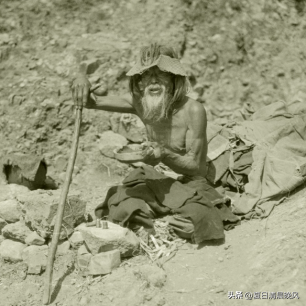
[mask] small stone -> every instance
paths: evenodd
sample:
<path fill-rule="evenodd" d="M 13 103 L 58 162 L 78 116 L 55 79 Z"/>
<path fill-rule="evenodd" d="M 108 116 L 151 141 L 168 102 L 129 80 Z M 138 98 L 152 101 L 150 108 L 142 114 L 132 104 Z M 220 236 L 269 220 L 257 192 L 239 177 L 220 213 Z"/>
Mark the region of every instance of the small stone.
<path fill-rule="evenodd" d="M 80 270 L 87 270 L 88 266 L 92 256 L 90 253 L 86 253 L 88 254 L 78 254 L 77 261 L 78 266 Z"/>
<path fill-rule="evenodd" d="M 299 25 L 300 21 L 296 18 L 292 17 L 290 21 L 290 24 L 294 26 L 295 26 Z"/>
<path fill-rule="evenodd" d="M 229 245 L 225 245 L 224 248 L 226 250 L 228 250 L 229 249 L 231 245 L 227 244 Z"/>
<path fill-rule="evenodd" d="M 82 245 L 78 250 L 77 255 L 77 263 L 78 267 L 83 274 L 84 275 L 88 274 L 88 270 L 87 269 L 92 256 L 88 251 L 85 246 L 86 245 Z"/>
<path fill-rule="evenodd" d="M 78 250 L 78 254 L 82 255 L 85 254 L 90 254 L 89 250 L 87 249 L 85 245 L 81 245 L 83 246 L 80 246 Z"/>
<path fill-rule="evenodd" d="M 66 48 L 68 44 L 68 41 L 65 39 L 59 39 L 57 42 L 59 47 L 64 48 Z"/>
<path fill-rule="evenodd" d="M 221 257 L 218 257 L 218 261 L 223 262 L 225 260 Z"/>
<path fill-rule="evenodd" d="M 70 247 L 70 243 L 67 239 L 66 241 L 64 241 L 58 244 L 57 249 L 57 253 L 55 254 L 60 255 L 64 255 L 68 253 Z"/>
<path fill-rule="evenodd" d="M 69 239 L 70 244 L 73 249 L 77 249 L 78 248 L 83 244 L 84 240 L 82 235 L 81 232 L 77 231 L 75 231 L 71 236 Z"/>
<path fill-rule="evenodd" d="M 89 298 L 85 296 L 83 296 L 80 301 L 79 304 L 80 305 L 88 305 L 89 301 L 90 303 L 90 298 Z"/>
<path fill-rule="evenodd" d="M 25 243 L 28 245 L 37 245 L 39 246 L 44 245 L 45 241 L 45 239 L 38 235 L 37 232 L 33 232 L 29 234 L 25 239 Z"/>
<path fill-rule="evenodd" d="M 9 199 L 11 200 L 8 200 L 0 202 L 0 217 L 6 221 L 12 223 L 19 221 L 20 217 L 22 214 L 20 206 L 17 200 L 13 199 Z"/>
<path fill-rule="evenodd" d="M 215 281 L 212 283 L 212 287 L 211 285 L 212 290 L 216 293 L 220 293 L 225 292 L 225 287 L 223 283 L 219 281 Z"/>
<path fill-rule="evenodd" d="M 2 232 L 3 226 L 4 228 L 7 224 L 7 223 L 4 219 L 0 218 L 0 235 Z"/>
<path fill-rule="evenodd" d="M 0 248 L 0 256 L 5 260 L 11 262 L 17 262 L 22 261 L 22 252 L 26 246 L 26 245 L 20 242 L 15 241 L 8 239 L 6 239 L 1 243 Z"/>
<path fill-rule="evenodd" d="M 66 177 L 66 172 L 61 172 L 58 176 L 59 180 L 62 182 L 64 182 Z"/>
<path fill-rule="evenodd" d="M 0 36 L 0 45 L 4 44 L 8 44 L 11 39 L 9 35 L 10 34 L 5 33 L 1 33 Z"/>
<path fill-rule="evenodd" d="M 21 242 L 24 243 L 27 236 L 33 233 L 26 225 L 24 222 L 25 221 L 19 221 L 19 222 L 8 224 L 2 229 L 2 233 L 5 238 L 16 240 Z"/>
<path fill-rule="evenodd" d="M 95 255 L 101 252 L 104 252 L 116 249 L 119 249 L 122 257 L 129 257 L 134 255 L 138 251 L 139 247 L 139 240 L 135 233 L 127 228 L 124 228 L 118 225 L 108 221 L 108 229 L 105 229 L 93 227 L 79 227 L 80 232 L 81 232 L 87 247 L 93 255 Z"/>
<path fill-rule="evenodd" d="M 197 84 L 193 87 L 193 91 L 197 93 L 198 93 L 199 96 L 202 96 L 204 92 L 204 85 L 198 84 Z"/>
<path fill-rule="evenodd" d="M 62 172 L 66 170 L 68 162 L 66 157 L 61 155 L 60 155 L 56 157 L 54 162 L 54 166 L 57 171 Z"/>
<path fill-rule="evenodd" d="M 98 96 L 106 96 L 108 93 L 108 89 L 106 85 L 104 84 L 102 85 L 96 89 L 94 90 L 94 94 Z"/>
<path fill-rule="evenodd" d="M 109 273 L 120 265 L 121 261 L 120 253 L 119 250 L 113 250 L 111 251 L 105 252 L 92 256 L 88 267 L 89 273 L 89 275 L 100 275 L 107 274 Z"/>
<path fill-rule="evenodd" d="M 85 222 L 82 223 L 75 227 L 75 231 L 78 231 L 82 228 L 87 227 L 87 223 Z"/>
<path fill-rule="evenodd" d="M 32 245 L 27 247 L 22 251 L 22 257 L 23 261 L 27 264 L 28 268 L 28 274 L 39 274 L 46 268 L 48 253 L 48 247 L 47 245 L 39 246 Z"/>
<path fill-rule="evenodd" d="M 97 84 L 98 82 L 99 84 L 101 80 L 101 76 L 99 75 L 94 75 L 96 74 L 89 76 L 88 79 L 89 81 L 92 85 L 93 86 Z"/>
<path fill-rule="evenodd" d="M 145 264 L 146 265 L 139 266 L 134 272 L 135 275 L 142 280 L 146 281 L 149 285 L 154 287 L 161 288 L 162 288 L 166 281 L 167 276 L 166 272 L 162 269 L 156 266 Z"/>
<path fill-rule="evenodd" d="M 73 171 L 73 176 L 74 176 L 80 173 L 80 168 L 76 166 L 74 166 Z"/>

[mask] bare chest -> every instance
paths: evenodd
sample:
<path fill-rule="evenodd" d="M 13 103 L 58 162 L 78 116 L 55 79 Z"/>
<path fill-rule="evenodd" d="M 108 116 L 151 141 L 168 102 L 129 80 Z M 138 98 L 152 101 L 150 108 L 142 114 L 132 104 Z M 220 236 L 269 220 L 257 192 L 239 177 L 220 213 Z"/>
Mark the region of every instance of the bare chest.
<path fill-rule="evenodd" d="M 179 111 L 179 112 L 175 114 L 170 118 L 162 122 L 154 123 L 145 123 L 147 131 L 149 141 L 153 141 L 158 143 L 162 145 L 171 150 L 180 154 L 184 154 L 187 150 L 186 145 L 186 138 L 188 134 L 188 126 L 184 117 L 183 111 Z"/>

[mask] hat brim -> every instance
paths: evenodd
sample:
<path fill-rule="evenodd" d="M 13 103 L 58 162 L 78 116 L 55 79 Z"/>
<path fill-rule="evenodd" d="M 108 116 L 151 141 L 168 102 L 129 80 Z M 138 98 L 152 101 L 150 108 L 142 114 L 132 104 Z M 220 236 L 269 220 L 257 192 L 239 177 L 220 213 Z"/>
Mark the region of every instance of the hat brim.
<path fill-rule="evenodd" d="M 132 76 L 138 74 L 142 75 L 141 74 L 152 67 L 156 66 L 162 71 L 168 72 L 176 75 L 187 76 L 187 74 L 179 60 L 165 55 L 160 55 L 158 59 L 149 65 L 145 66 L 139 61 L 128 71 L 126 75 L 128 76 Z"/>

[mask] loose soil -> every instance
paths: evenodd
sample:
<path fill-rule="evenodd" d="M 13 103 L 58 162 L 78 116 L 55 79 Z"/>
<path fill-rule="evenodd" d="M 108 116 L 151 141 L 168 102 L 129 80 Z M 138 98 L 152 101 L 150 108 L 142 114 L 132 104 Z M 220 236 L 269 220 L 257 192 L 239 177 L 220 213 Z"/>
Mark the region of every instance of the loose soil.
<path fill-rule="evenodd" d="M 152 39 L 173 43 L 178 48 L 194 89 L 207 110 L 209 121 L 224 123 L 233 118 L 233 114 L 247 105 L 255 109 L 279 100 L 290 101 L 306 98 L 305 82 L 306 36 L 305 1 L 200 0 L 161 1 L 143 0 L 116 1 L 28 0 L 21 1 L 0 1 L 0 157 L 13 152 L 31 153 L 45 156 L 49 174 L 61 187 L 71 146 L 74 118 L 73 104 L 69 87 L 81 61 L 99 59 L 101 64 L 90 77 L 92 83 L 102 83 L 109 95 L 127 93 L 128 84 L 124 74 L 133 63 L 139 47 Z M 146 256 L 141 255 L 123 261 L 120 267 L 107 276 L 92 278 L 82 277 L 74 264 L 75 252 L 57 257 L 54 267 L 52 305 L 146 305 L 150 306 L 217 305 L 306 305 L 306 267 L 305 263 L 306 243 L 306 193 L 303 185 L 294 194 L 287 194 L 288 199 L 275 208 L 267 219 L 243 220 L 241 225 L 226 233 L 225 243 L 196 246 L 187 242 L 182 246 L 174 257 L 162 266 L 167 276 L 164 286 L 159 287 L 143 277 L 139 269 L 147 264 L 151 264 Z M 111 113 L 100 111 L 84 110 L 79 150 L 70 191 L 79 191 L 86 201 L 88 214 L 103 200 L 109 187 L 120 183 L 132 167 L 100 154 L 98 146 L 101 133 L 111 129 Z M 44 275 L 27 275 L 24 263 L 11 264 L 0 261 L 0 306 L 42 305 Z M 235 296 L 237 291 L 248 292 L 298 292 L 299 299 L 262 300 L 228 299 L 231 290 Z"/>

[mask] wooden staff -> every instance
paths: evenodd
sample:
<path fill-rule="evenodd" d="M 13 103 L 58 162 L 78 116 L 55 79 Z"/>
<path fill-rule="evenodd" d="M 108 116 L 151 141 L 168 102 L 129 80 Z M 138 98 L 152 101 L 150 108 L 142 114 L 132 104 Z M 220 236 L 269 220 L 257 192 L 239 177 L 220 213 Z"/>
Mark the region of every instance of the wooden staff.
<path fill-rule="evenodd" d="M 76 106 L 76 111 L 75 126 L 72 146 L 64 183 L 57 211 L 55 224 L 50 248 L 49 249 L 48 259 L 46 269 L 45 287 L 43 299 L 43 303 L 46 305 L 50 304 L 51 297 L 53 266 L 55 256 L 58 244 L 59 237 L 61 229 L 62 222 L 65 205 L 68 192 L 74 167 L 78 146 L 80 130 L 80 127 L 82 119 L 82 106 Z"/>

